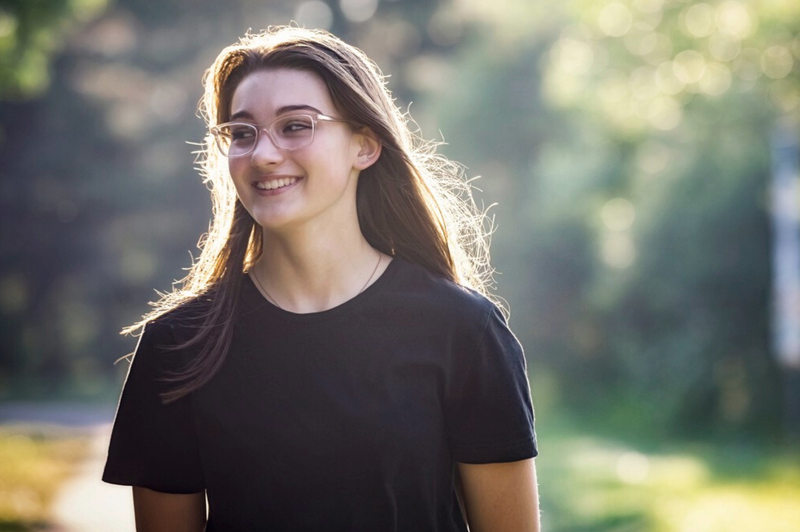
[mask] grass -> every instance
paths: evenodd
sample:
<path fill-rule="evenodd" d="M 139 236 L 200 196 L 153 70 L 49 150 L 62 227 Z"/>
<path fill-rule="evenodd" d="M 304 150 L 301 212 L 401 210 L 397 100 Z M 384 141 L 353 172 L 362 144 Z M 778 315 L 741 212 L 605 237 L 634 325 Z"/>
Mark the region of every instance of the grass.
<path fill-rule="evenodd" d="M 0 532 L 45 530 L 49 529 L 50 510 L 56 494 L 63 481 L 70 477 L 88 450 L 88 441 L 85 437 L 32 429 L 14 429 L 3 426 L 0 430 Z"/>
<path fill-rule="evenodd" d="M 800 453 L 786 449 L 768 449 L 734 443 L 681 445 L 673 442 L 645 446 L 580 433 L 566 423 L 552 426 L 539 425 L 541 455 L 537 460 L 539 475 L 544 529 L 550 532 L 724 532 L 739 530 L 757 530 L 761 532 L 796 532 L 800 520 Z"/>

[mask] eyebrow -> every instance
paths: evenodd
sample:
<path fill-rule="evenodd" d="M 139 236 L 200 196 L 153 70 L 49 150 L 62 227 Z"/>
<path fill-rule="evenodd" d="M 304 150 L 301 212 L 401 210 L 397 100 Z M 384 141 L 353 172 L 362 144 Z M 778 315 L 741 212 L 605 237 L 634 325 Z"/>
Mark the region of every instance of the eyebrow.
<path fill-rule="evenodd" d="M 278 116 L 288 112 L 303 110 L 311 111 L 317 114 L 324 114 L 319 110 L 312 106 L 304 104 L 298 104 L 296 105 L 288 105 L 280 107 L 275 114 Z M 242 110 L 231 115 L 230 120 L 234 120 L 244 118 L 253 120 L 253 116 L 247 110 Z"/>

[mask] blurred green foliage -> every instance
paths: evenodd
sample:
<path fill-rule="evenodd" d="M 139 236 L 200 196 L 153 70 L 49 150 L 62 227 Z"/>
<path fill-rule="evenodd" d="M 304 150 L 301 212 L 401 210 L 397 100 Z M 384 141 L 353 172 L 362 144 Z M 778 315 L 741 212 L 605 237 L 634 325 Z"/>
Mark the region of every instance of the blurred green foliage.
<path fill-rule="evenodd" d="M 0 398 L 53 396 L 115 397 L 124 369 L 111 364 L 134 347 L 115 333 L 147 311 L 144 303 L 180 276 L 210 215 L 208 198 L 191 163 L 204 126 L 194 115 L 202 74 L 219 50 L 248 30 L 291 21 L 325 27 L 362 48 L 384 69 L 400 106 L 409 109 L 425 137 L 444 138 L 443 152 L 467 165 L 485 205 L 496 203 L 493 252 L 500 294 L 510 301 L 513 327 L 527 349 L 538 416 L 568 408 L 600 419 L 615 432 L 758 440 L 780 437 L 782 377 L 770 351 L 770 237 L 767 204 L 770 169 L 769 137 L 778 118 L 796 122 L 800 108 L 800 15 L 794 1 L 701 3 L 681 0 L 530 2 L 523 0 L 479 1 L 279 2 L 196 0 L 190 8 L 178 0 L 119 0 L 112 3 L 74 1 L 0 3 L 0 70 L 0 127 L 0 222 L 4 235 L 0 248 Z M 20 81 L 50 78 L 49 85 Z"/>
<path fill-rule="evenodd" d="M 499 205 L 494 250 L 512 309 L 512 321 L 534 364 L 541 363 L 556 376 L 559 401 L 590 417 L 600 415 L 619 430 L 712 437 L 722 435 L 753 439 L 781 433 L 782 375 L 770 351 L 770 232 L 767 205 L 770 174 L 770 137 L 778 119 L 789 120 L 797 128 L 800 105 L 800 16 L 797 3 L 785 2 L 585 1 L 543 6 L 509 0 L 501 11 L 484 4 L 470 4 L 485 20 L 484 36 L 464 46 L 450 67 L 454 82 L 439 90 L 431 122 L 449 134 L 447 152 L 485 176 L 478 184 Z"/>
<path fill-rule="evenodd" d="M 0 99 L 24 99 L 40 96 L 49 86 L 49 67 L 52 57 L 61 51 L 65 39 L 82 25 L 99 15 L 107 4 L 107 0 L 2 0 L 0 4 Z"/>

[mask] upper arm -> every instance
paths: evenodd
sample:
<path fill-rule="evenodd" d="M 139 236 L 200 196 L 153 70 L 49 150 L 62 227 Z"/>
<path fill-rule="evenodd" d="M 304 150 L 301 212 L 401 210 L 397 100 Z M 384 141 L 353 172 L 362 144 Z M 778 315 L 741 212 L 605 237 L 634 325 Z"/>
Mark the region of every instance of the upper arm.
<path fill-rule="evenodd" d="M 479 464 L 458 463 L 458 468 L 461 479 L 470 532 L 536 532 L 540 531 L 539 518 L 538 495 L 534 458 L 514 462 Z"/>
<path fill-rule="evenodd" d="M 205 492 L 186 494 L 178 494 L 159 492 L 146 488 L 133 486 L 133 493 L 134 506 L 137 532 L 204 532 L 206 521 L 206 507 Z"/>

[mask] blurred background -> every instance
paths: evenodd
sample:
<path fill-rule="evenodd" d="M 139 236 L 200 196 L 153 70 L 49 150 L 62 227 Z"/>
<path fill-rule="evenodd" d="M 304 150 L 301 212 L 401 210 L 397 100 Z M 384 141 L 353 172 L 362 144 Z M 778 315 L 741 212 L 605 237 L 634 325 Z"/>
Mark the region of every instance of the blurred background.
<path fill-rule="evenodd" d="M 498 294 L 509 302 L 512 327 L 526 348 L 541 450 L 538 460 L 546 531 L 795 531 L 800 529 L 800 199 L 800 2 L 793 0 L 562 0 L 311 0 L 0 0 L 0 525 L 0 530 L 90 530 L 80 514 L 97 516 L 97 506 L 128 506 L 129 491 L 92 492 L 127 363 L 113 362 L 134 349 L 135 339 L 117 334 L 148 310 L 147 304 L 181 278 L 210 219 L 210 201 L 193 162 L 205 126 L 196 115 L 203 73 L 221 49 L 246 32 L 289 22 L 329 30 L 362 49 L 381 66 L 400 108 L 408 110 L 425 138 L 444 142 L 439 151 L 464 164 L 496 226 L 492 247 Z M 129 530 L 131 517 L 123 509 L 109 514 L 96 530 Z"/>

